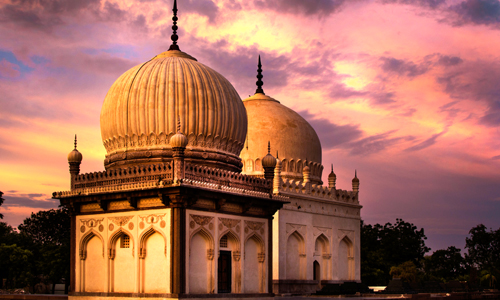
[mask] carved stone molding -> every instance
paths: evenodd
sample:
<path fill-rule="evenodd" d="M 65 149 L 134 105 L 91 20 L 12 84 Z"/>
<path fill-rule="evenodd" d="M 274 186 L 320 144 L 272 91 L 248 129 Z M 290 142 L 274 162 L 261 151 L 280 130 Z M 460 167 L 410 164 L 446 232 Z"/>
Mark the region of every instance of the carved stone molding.
<path fill-rule="evenodd" d="M 233 251 L 233 258 L 235 261 L 239 261 L 241 257 L 241 252 L 239 251 Z"/>
<path fill-rule="evenodd" d="M 103 218 L 99 219 L 96 219 L 92 218 L 90 219 L 82 219 L 80 220 L 82 224 L 83 225 L 88 227 L 91 228 L 98 227 L 96 226 L 101 225 L 101 223 L 104 219 Z"/>
<path fill-rule="evenodd" d="M 149 215 L 145 215 L 139 216 L 141 219 L 141 221 L 146 223 L 147 224 L 155 224 L 162 220 L 165 216 L 167 214 L 151 214 Z"/>
<path fill-rule="evenodd" d="M 350 230 L 338 229 L 337 236 L 339 241 L 345 237 L 346 235 L 349 238 L 352 243 L 354 243 L 355 232 L 352 230 Z"/>
<path fill-rule="evenodd" d="M 261 252 L 262 253 L 258 253 L 258 261 L 259 263 L 263 263 L 265 260 L 265 253 Z"/>
<path fill-rule="evenodd" d="M 230 229 L 231 229 L 240 223 L 240 220 L 224 218 L 219 218 L 220 222 L 226 227 Z"/>
<path fill-rule="evenodd" d="M 109 217 L 109 220 L 113 222 L 115 224 L 121 227 L 122 226 L 126 225 L 133 217 L 134 216 L 123 216 L 119 217 Z"/>
<path fill-rule="evenodd" d="M 195 223 L 201 226 L 204 226 L 208 224 L 212 221 L 213 217 L 208 216 L 192 215 L 191 216 Z"/>
<path fill-rule="evenodd" d="M 332 230 L 331 228 L 323 227 L 314 226 L 313 229 L 313 233 L 314 237 L 316 237 L 322 234 L 324 234 L 326 237 L 331 238 L 332 234 Z"/>
<path fill-rule="evenodd" d="M 248 229 L 253 231 L 257 231 L 262 228 L 262 227 L 264 224 L 264 222 L 263 222 L 245 221 L 245 229 L 248 228 Z"/>
<path fill-rule="evenodd" d="M 286 230 L 287 236 L 295 231 L 296 231 L 301 234 L 304 239 L 306 238 L 306 225 L 297 224 L 287 223 L 286 226 Z"/>

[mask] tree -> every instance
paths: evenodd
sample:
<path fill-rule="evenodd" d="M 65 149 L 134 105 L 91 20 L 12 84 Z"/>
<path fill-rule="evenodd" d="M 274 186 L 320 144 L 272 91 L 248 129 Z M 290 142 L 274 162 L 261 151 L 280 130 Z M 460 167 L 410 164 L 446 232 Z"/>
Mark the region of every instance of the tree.
<path fill-rule="evenodd" d="M 0 272 L 1 278 L 7 278 L 6 287 L 9 288 L 24 287 L 29 283 L 32 276 L 31 269 L 31 265 L 30 261 L 33 256 L 31 252 L 15 245 L 0 244 Z"/>
<path fill-rule="evenodd" d="M 54 285 L 59 282 L 62 278 L 66 278 L 66 291 L 69 282 L 70 270 L 70 232 L 71 220 L 67 209 L 62 208 L 58 209 L 53 209 L 45 211 L 40 211 L 36 214 L 32 213 L 30 217 L 24 220 L 22 224 L 18 227 L 21 235 L 28 237 L 38 247 L 40 254 L 36 266 L 39 272 L 48 278 L 54 284 L 52 293 L 54 290 Z"/>
<path fill-rule="evenodd" d="M 391 275 L 396 278 L 401 278 L 401 279 L 406 281 L 407 282 L 416 282 L 421 272 L 419 272 L 419 271 L 413 262 L 414 261 L 408 261 L 396 266 L 391 267 L 390 271 L 390 275 Z"/>
<path fill-rule="evenodd" d="M 0 191 L 0 206 L 3 204 L 4 200 L 2 196 L 3 196 L 3 192 Z M 0 214 L 0 219 L 3 219 L 3 214 Z"/>
<path fill-rule="evenodd" d="M 424 263 L 424 267 L 426 274 L 433 278 L 437 278 L 444 281 L 458 280 L 460 277 L 465 275 L 466 269 L 466 263 L 464 259 L 461 254 L 461 250 L 453 246 L 451 246 L 446 249 L 436 250 L 431 256 L 427 256 Z"/>
<path fill-rule="evenodd" d="M 372 225 L 361 223 L 361 269 L 362 281 L 368 285 L 386 285 L 390 279 L 390 273 L 391 267 L 400 265 L 408 261 L 412 261 L 416 268 L 420 267 L 425 254 L 431 249 L 425 246 L 426 237 L 424 233 L 424 229 L 418 229 L 414 224 L 406 222 L 401 219 L 396 219 L 396 224 L 386 223 L 383 227 L 379 224 Z"/>
<path fill-rule="evenodd" d="M 470 236 L 466 238 L 466 245 L 465 247 L 469 253 L 466 253 L 466 259 L 472 267 L 477 267 L 481 272 L 481 281 L 487 281 L 490 287 L 494 286 L 496 279 L 500 273 L 500 229 L 495 231 L 491 229 L 488 232 L 485 225 L 481 224 L 472 228 L 469 232 Z"/>

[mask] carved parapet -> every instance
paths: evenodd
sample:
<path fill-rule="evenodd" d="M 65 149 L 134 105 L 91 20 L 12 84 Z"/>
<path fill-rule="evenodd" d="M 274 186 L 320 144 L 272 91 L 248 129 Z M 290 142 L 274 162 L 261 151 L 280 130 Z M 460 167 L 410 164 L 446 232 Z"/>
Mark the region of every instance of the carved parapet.
<path fill-rule="evenodd" d="M 219 187 L 225 187 L 238 188 L 246 190 L 251 190 L 265 193 L 269 193 L 270 187 L 270 181 L 262 178 L 256 178 L 251 176 L 243 175 L 243 174 L 220 169 L 186 163 L 185 168 L 185 178 L 189 180 L 189 182 L 200 182 L 213 184 Z"/>

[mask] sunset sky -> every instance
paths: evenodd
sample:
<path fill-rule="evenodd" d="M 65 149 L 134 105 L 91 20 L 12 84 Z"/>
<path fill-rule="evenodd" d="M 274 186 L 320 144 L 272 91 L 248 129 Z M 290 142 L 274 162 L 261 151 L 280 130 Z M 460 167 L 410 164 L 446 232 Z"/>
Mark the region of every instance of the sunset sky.
<path fill-rule="evenodd" d="M 462 248 L 469 229 L 481 223 L 492 229 L 500 228 L 500 1 L 494 0 L 178 0 L 180 49 L 222 74 L 233 84 L 242 99 L 254 94 L 258 54 L 262 57 L 265 92 L 301 114 L 317 131 L 323 147 L 324 182 L 333 162 L 339 188 L 350 190 L 355 168 L 360 180 L 360 200 L 363 220 L 369 224 L 392 222 L 399 218 L 424 228 L 428 245 L 433 251 L 453 245 Z M 99 115 L 104 97 L 114 81 L 125 71 L 168 49 L 170 44 L 172 0 L 0 0 L 0 188 L 6 200 L 0 208 L 6 222 L 15 227 L 34 211 L 58 207 L 58 201 L 50 199 L 53 191 L 69 190 L 68 154 L 73 148 L 73 135 L 78 133 L 78 149 L 83 155 L 82 172 L 102 171 L 105 152 L 100 136 Z"/>

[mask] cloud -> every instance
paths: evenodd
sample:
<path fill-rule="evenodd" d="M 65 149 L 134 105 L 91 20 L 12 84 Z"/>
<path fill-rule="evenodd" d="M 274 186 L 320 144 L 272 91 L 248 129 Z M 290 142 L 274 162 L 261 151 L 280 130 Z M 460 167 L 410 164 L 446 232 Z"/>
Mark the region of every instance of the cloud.
<path fill-rule="evenodd" d="M 429 64 L 425 63 L 418 65 L 410 61 L 401 60 L 391 57 L 381 57 L 380 59 L 382 63 L 381 67 L 383 71 L 390 73 L 395 73 L 400 76 L 415 77 L 426 73 L 429 69 Z"/>
<path fill-rule="evenodd" d="M 457 18 L 452 21 L 455 25 L 461 25 L 468 24 L 487 25 L 498 24 L 500 21 L 500 1 L 496 0 L 467 0 L 455 5 L 453 5 L 448 9 L 452 12 L 455 13 L 454 17 Z"/>
<path fill-rule="evenodd" d="M 19 66 L 6 60 L 1 60 L 0 63 L 0 77 L 13 78 L 20 76 L 20 73 Z"/>
<path fill-rule="evenodd" d="M 210 23 L 216 23 L 217 17 L 219 13 L 219 9 L 217 5 L 213 1 L 209 0 L 188 0 L 186 4 L 183 1 L 182 12 L 190 12 L 198 14 L 198 15 L 207 17 Z"/>
<path fill-rule="evenodd" d="M 387 4 L 390 3 L 395 3 L 399 4 L 412 5 L 425 7 L 433 9 L 435 9 L 442 6 L 446 3 L 446 0 L 381 0 L 381 3 Z"/>
<path fill-rule="evenodd" d="M 414 136 L 391 137 L 398 130 L 393 130 L 380 134 L 369 136 L 350 143 L 345 146 L 351 149 L 350 152 L 351 155 L 361 155 L 365 156 L 383 151 L 392 146 L 404 141 L 409 141 L 414 139 Z"/>
<path fill-rule="evenodd" d="M 359 129 L 359 125 L 345 124 L 347 125 L 339 125 L 332 123 L 328 120 L 323 118 L 318 118 L 312 114 L 307 111 L 298 111 L 298 113 L 308 121 L 315 130 L 318 135 L 322 145 L 322 150 L 328 150 L 332 149 L 349 142 L 357 139 L 361 137 L 363 133 L 361 129 Z"/>
<path fill-rule="evenodd" d="M 2 206 L 4 208 L 7 210 L 14 207 L 26 207 L 33 208 L 46 209 L 57 208 L 59 205 L 59 201 L 55 199 L 51 199 L 50 195 L 46 195 L 38 193 L 20 194 L 14 192 L 16 191 L 9 191 L 8 194 L 4 194 L 3 197 L 5 200 Z"/>
<path fill-rule="evenodd" d="M 441 76 L 437 78 L 437 81 L 444 86 L 445 92 L 449 94 L 452 99 L 459 100 L 479 101 L 486 104 L 486 110 L 484 114 L 478 117 L 478 122 L 483 125 L 493 127 L 500 125 L 500 61 L 487 61 L 479 60 L 472 62 L 464 62 L 452 70 L 446 72 Z"/>
<path fill-rule="evenodd" d="M 429 138 L 413 146 L 406 149 L 405 150 L 405 151 L 410 152 L 419 151 L 429 147 L 435 144 L 436 143 L 438 138 L 443 135 L 449 130 L 447 129 L 446 129 L 441 132 L 433 135 Z"/>
<path fill-rule="evenodd" d="M 460 64 L 464 62 L 463 61 L 460 57 L 454 56 L 441 55 L 437 63 L 439 65 L 447 67 L 451 66 L 455 66 Z"/>
<path fill-rule="evenodd" d="M 344 0 L 310 0 L 306 1 L 300 0 L 274 0 L 272 1 L 256 0 L 254 5 L 258 8 L 270 9 L 279 13 L 285 13 L 299 15 L 310 15 L 327 16 L 336 12 L 340 10 L 343 5 L 346 1 Z"/>

